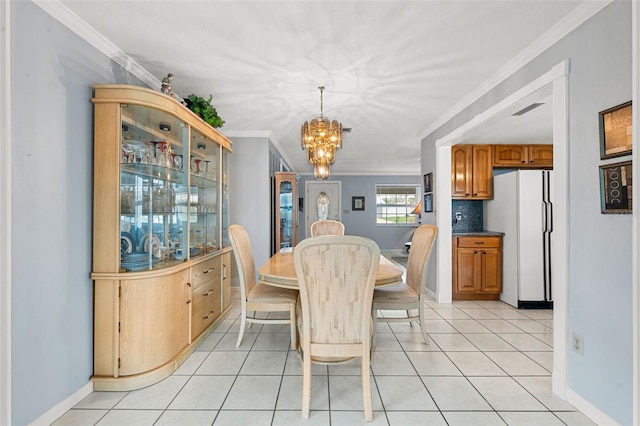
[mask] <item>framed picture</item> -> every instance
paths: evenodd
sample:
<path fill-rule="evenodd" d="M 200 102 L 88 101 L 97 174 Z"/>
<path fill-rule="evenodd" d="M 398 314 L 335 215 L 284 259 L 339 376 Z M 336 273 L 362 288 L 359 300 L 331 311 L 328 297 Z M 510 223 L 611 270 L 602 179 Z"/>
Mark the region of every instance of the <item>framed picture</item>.
<path fill-rule="evenodd" d="M 632 102 L 630 101 L 625 103 L 601 112 L 599 114 L 600 143 L 601 159 L 605 159 L 632 154 Z"/>
<path fill-rule="evenodd" d="M 432 192 L 433 190 L 433 184 L 432 173 L 428 173 L 423 176 L 424 190 L 425 193 Z"/>
<path fill-rule="evenodd" d="M 430 194 L 424 194 L 424 211 L 427 212 L 433 212 L 433 194 L 429 193 Z"/>
<path fill-rule="evenodd" d="M 365 209 L 365 197 L 363 196 L 353 196 L 352 199 L 352 210 L 355 211 L 364 211 Z"/>
<path fill-rule="evenodd" d="M 601 212 L 604 214 L 632 214 L 632 162 L 628 161 L 614 164 L 603 165 L 599 167 L 600 176 Z"/>

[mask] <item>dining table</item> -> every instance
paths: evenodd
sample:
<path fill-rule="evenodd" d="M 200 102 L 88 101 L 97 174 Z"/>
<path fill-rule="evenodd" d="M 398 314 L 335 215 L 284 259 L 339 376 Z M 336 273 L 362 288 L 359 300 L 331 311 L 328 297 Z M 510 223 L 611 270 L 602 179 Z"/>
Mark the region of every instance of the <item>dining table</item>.
<path fill-rule="evenodd" d="M 258 278 L 261 283 L 277 287 L 292 289 L 298 289 L 298 285 L 294 262 L 293 248 L 285 248 L 275 254 L 264 264 L 258 269 Z M 380 256 L 380 260 L 375 282 L 375 287 L 397 284 L 402 282 L 402 274 L 405 272 L 384 256 Z"/>

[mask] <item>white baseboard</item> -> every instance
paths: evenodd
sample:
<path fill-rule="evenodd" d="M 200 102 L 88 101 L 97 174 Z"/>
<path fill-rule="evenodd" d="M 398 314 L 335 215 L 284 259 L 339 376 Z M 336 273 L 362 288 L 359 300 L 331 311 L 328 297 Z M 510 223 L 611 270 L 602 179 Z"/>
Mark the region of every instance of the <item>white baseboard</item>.
<path fill-rule="evenodd" d="M 620 426 L 620 423 L 613 419 L 590 402 L 571 389 L 567 389 L 566 396 L 567 394 L 567 401 L 595 423 L 601 426 Z"/>
<path fill-rule="evenodd" d="M 93 382 L 90 381 L 74 393 L 64 400 L 57 404 L 37 419 L 30 423 L 29 426 L 39 426 L 41 425 L 46 426 L 50 425 L 81 401 L 87 396 L 93 392 Z"/>

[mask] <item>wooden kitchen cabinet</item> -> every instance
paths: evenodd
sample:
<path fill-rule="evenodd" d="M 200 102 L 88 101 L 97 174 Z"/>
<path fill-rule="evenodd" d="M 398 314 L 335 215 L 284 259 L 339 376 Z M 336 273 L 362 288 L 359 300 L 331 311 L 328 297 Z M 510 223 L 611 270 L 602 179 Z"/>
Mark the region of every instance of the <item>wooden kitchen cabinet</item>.
<path fill-rule="evenodd" d="M 493 147 L 490 145 L 454 145 L 451 152 L 452 158 L 452 198 L 457 199 L 478 200 L 489 199 L 493 199 Z"/>
<path fill-rule="evenodd" d="M 547 144 L 539 145 L 494 145 L 493 152 L 494 150 L 493 167 L 500 168 L 531 168 L 535 169 L 539 168 L 544 169 L 553 167 L 553 145 Z"/>
<path fill-rule="evenodd" d="M 502 289 L 502 238 L 494 236 L 489 237 L 476 236 L 472 237 L 453 237 L 453 284 L 452 295 L 454 300 L 483 300 L 498 299 Z"/>

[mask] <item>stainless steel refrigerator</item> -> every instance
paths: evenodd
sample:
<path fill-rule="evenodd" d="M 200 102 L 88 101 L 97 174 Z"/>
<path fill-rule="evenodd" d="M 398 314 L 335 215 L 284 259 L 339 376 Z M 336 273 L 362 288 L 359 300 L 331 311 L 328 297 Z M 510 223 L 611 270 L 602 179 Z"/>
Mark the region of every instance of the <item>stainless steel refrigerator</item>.
<path fill-rule="evenodd" d="M 504 233 L 503 246 L 503 289 L 500 300 L 519 308 L 553 308 L 553 290 L 551 270 L 552 264 L 551 241 L 553 233 L 552 175 L 552 171 L 530 170 L 518 170 L 494 175 L 494 199 L 485 201 L 483 214 L 485 229 Z"/>

